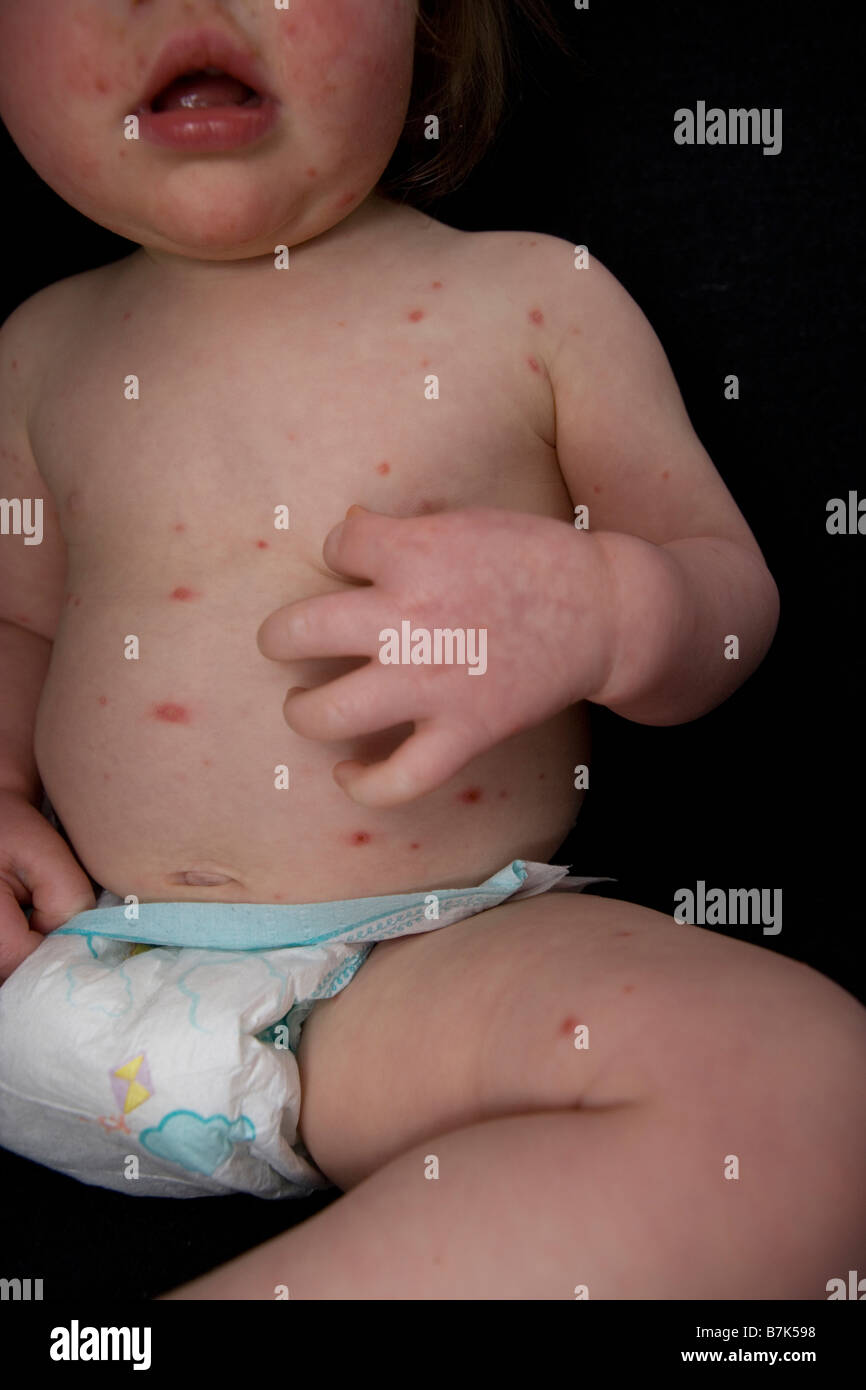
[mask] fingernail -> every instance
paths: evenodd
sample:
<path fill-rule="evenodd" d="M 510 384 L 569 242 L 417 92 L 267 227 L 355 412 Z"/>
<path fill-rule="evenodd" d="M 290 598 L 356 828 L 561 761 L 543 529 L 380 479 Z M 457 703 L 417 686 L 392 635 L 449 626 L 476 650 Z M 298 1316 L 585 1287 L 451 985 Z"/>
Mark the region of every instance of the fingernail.
<path fill-rule="evenodd" d="M 286 700 L 299 693 L 303 693 L 309 689 L 309 687 L 303 687 L 297 686 L 289 689 L 285 698 Z"/>
<path fill-rule="evenodd" d="M 368 512 L 370 510 L 358 504 L 351 504 L 345 514 L 345 518 L 348 518 L 354 514 L 363 514 Z"/>

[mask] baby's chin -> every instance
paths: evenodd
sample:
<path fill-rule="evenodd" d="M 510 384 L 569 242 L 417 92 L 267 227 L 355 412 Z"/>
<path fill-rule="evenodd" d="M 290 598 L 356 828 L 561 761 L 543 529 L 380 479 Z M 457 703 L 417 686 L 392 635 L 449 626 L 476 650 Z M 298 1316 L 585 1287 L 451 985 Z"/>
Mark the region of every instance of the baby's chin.
<path fill-rule="evenodd" d="M 208 190 L 207 195 L 190 187 L 150 208 L 135 228 L 122 233 L 141 244 L 175 254 L 204 259 L 229 259 L 272 253 L 277 245 L 293 245 L 319 233 L 322 214 L 302 199 L 283 198 L 278 201 L 271 192 L 238 197 L 236 191 L 226 195 Z"/>
<path fill-rule="evenodd" d="M 223 225 L 216 219 L 203 227 L 173 218 L 145 225 L 124 227 L 115 224 L 110 228 L 149 251 L 195 260 L 226 261 L 274 254 L 277 246 L 291 246 L 316 234 L 315 230 L 302 236 L 294 220 L 287 226 L 265 231 L 258 227 L 245 227 L 227 218 Z"/>
<path fill-rule="evenodd" d="M 116 206 L 102 210 L 93 204 L 82 210 L 106 227 L 149 250 L 200 260 L 233 260 L 274 254 L 278 246 L 292 247 L 316 237 L 341 222 L 365 200 L 367 189 L 340 189 L 328 194 L 303 190 L 295 193 L 290 184 L 277 187 L 239 189 L 235 179 L 228 188 L 214 187 L 212 178 L 203 185 L 192 170 L 187 180 L 178 180 L 142 205 L 128 210 Z"/>

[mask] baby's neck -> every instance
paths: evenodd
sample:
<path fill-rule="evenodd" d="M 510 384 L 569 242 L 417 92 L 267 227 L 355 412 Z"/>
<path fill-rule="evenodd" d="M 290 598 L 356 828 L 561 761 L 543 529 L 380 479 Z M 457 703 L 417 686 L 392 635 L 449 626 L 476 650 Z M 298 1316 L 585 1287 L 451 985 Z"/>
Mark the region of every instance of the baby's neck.
<path fill-rule="evenodd" d="M 277 247 L 287 246 L 290 252 L 295 249 L 277 233 L 274 240 L 274 249 L 262 254 L 246 256 L 241 252 L 237 256 L 224 259 L 196 258 L 142 245 L 138 254 L 146 262 L 186 283 L 238 283 L 256 281 L 273 272 Z M 306 257 L 325 255 L 338 243 L 343 256 L 349 248 L 352 240 L 368 236 L 372 226 L 386 216 L 393 218 L 396 206 L 376 193 L 372 193 L 351 214 L 318 235 L 299 244 L 298 250 Z M 418 216 L 410 209 L 404 209 L 408 214 Z"/>

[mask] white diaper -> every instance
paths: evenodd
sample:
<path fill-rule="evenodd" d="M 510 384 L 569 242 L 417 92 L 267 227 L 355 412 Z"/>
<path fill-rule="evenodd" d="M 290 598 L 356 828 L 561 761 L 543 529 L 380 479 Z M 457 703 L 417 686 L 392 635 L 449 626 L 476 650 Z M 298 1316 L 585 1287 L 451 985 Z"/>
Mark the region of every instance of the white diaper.
<path fill-rule="evenodd" d="M 516 861 L 476 888 L 307 905 L 143 903 L 132 921 L 118 898 L 104 894 L 98 906 L 52 933 L 0 988 L 0 1146 L 83 1181 L 133 1195 L 193 1197 L 241 1191 L 267 1198 L 301 1195 L 330 1186 L 298 1138 L 300 1079 L 295 1054 L 303 1023 L 317 1002 L 332 997 L 348 984 L 377 940 L 438 929 L 510 898 L 602 881 L 568 877 L 568 868 Z"/>

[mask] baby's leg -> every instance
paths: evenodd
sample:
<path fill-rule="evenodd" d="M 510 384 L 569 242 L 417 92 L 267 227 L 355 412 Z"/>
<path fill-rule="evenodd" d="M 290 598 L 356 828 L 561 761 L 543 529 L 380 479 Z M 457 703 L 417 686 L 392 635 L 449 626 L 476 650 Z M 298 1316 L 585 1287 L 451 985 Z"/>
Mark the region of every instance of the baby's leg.
<path fill-rule="evenodd" d="M 318 1216 L 183 1290 L 196 1298 L 271 1298 L 282 1284 L 293 1299 L 572 1298 L 580 1285 L 595 1299 L 711 1299 L 826 1298 L 825 1282 L 858 1265 L 866 1233 L 861 1183 L 866 1125 L 860 1076 L 866 1055 L 866 1011 L 836 986 L 801 965 L 636 907 L 596 898 L 555 895 L 507 904 L 452 927 L 379 946 L 349 988 L 310 1017 L 299 1050 L 303 1090 L 302 1132 L 313 1157 L 348 1193 Z M 573 1047 L 581 1024 L 589 1027 L 589 1049 Z"/>

